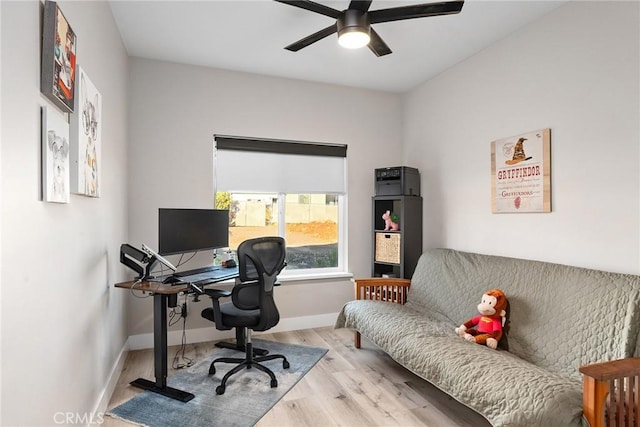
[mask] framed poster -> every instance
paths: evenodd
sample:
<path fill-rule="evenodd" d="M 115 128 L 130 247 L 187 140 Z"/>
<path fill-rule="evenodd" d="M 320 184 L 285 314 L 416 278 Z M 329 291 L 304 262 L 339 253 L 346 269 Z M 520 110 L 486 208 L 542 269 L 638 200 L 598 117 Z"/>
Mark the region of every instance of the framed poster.
<path fill-rule="evenodd" d="M 76 47 L 77 41 L 76 35 L 56 3 L 52 1 L 46 1 L 44 8 L 42 55 L 41 84 L 41 92 L 57 106 L 65 112 L 74 112 Z"/>
<path fill-rule="evenodd" d="M 102 96 L 83 69 L 78 65 L 77 70 L 78 81 L 76 94 L 77 104 L 76 112 L 71 117 L 71 152 L 70 156 L 71 174 L 71 189 L 73 193 L 94 197 L 100 197 L 101 148 L 101 138 Z"/>
<path fill-rule="evenodd" d="M 492 213 L 541 212 L 551 212 L 550 157 L 550 129 L 548 128 L 494 141 L 491 144 Z"/>
<path fill-rule="evenodd" d="M 70 198 L 69 173 L 69 126 L 63 114 L 52 108 L 42 107 L 42 183 L 43 201 L 47 202 L 68 203 Z"/>

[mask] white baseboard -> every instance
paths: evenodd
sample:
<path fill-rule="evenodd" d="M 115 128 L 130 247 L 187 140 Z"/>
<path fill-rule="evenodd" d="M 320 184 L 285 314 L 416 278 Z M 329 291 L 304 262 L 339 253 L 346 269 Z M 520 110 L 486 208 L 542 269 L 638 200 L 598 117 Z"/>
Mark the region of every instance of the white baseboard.
<path fill-rule="evenodd" d="M 110 373 L 106 384 L 101 393 L 93 412 L 93 414 L 104 414 L 108 407 L 109 402 L 114 391 L 125 364 L 127 354 L 129 350 L 127 342 L 125 342 Z"/>
<path fill-rule="evenodd" d="M 274 327 L 263 333 L 269 333 L 282 332 L 319 327 L 334 326 L 338 314 L 337 312 L 318 315 L 298 317 L 294 318 L 284 318 Z M 218 331 L 212 323 L 211 327 L 186 330 L 186 337 L 187 343 L 194 343 L 220 340 L 234 338 L 236 333 L 232 330 L 228 331 Z M 127 341 L 128 350 L 133 350 L 153 348 L 153 333 L 131 335 Z M 182 330 L 168 331 L 167 340 L 169 346 L 182 344 Z M 255 336 L 261 334 L 256 331 Z"/>

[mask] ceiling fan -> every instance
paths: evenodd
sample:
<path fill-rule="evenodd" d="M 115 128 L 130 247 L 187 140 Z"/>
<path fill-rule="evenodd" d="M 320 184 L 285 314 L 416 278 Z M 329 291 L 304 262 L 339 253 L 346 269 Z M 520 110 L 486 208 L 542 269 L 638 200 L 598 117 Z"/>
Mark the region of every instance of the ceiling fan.
<path fill-rule="evenodd" d="M 371 24 L 425 17 L 455 14 L 460 12 L 464 4 L 463 0 L 404 6 L 369 11 L 372 0 L 352 0 L 346 10 L 340 11 L 312 1 L 304 0 L 291 1 L 287 0 L 274 0 L 276 1 L 330 17 L 336 19 L 335 23 L 319 31 L 289 45 L 285 49 L 295 52 L 312 44 L 334 33 L 338 33 L 338 41 L 344 47 L 355 49 L 366 45 L 378 57 L 393 53 L 387 45 L 371 26 Z"/>

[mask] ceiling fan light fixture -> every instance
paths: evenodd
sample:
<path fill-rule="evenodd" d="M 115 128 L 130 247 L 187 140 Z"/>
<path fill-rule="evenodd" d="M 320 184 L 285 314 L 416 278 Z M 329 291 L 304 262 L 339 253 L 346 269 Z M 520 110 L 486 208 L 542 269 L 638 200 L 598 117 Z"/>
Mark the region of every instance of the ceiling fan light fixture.
<path fill-rule="evenodd" d="M 338 18 L 337 23 L 338 41 L 340 45 L 346 48 L 353 49 L 361 48 L 369 44 L 370 40 L 370 23 L 367 15 L 363 12 L 359 10 L 346 10 L 342 16 Z"/>
<path fill-rule="evenodd" d="M 370 36 L 368 32 L 363 29 L 355 28 L 346 28 L 340 35 L 339 33 L 338 41 L 341 46 L 350 49 L 358 49 L 363 47 L 369 44 L 370 40 Z"/>

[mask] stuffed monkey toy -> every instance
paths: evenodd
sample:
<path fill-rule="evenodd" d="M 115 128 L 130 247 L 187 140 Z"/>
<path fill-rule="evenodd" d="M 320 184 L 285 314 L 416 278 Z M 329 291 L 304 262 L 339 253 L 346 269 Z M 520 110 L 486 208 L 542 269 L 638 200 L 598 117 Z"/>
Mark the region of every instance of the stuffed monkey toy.
<path fill-rule="evenodd" d="M 468 341 L 480 344 L 486 344 L 488 348 L 496 349 L 503 334 L 503 328 L 505 320 L 507 304 L 507 300 L 505 295 L 500 289 L 493 289 L 486 292 L 482 297 L 481 303 L 477 307 L 480 314 L 467 321 L 459 327 L 455 328 L 455 332 Z"/>

